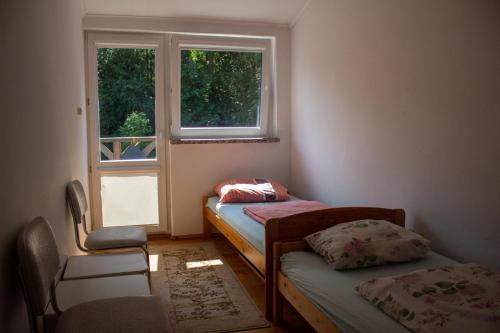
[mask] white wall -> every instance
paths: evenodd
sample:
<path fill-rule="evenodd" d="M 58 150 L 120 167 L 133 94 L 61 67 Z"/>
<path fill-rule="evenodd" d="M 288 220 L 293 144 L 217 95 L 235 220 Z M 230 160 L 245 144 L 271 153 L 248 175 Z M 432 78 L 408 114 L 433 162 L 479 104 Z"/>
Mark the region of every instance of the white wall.
<path fill-rule="evenodd" d="M 200 20 L 184 20 L 153 18 L 140 18 L 91 15 L 84 18 L 84 28 L 89 30 L 152 32 L 173 32 L 247 35 L 276 38 L 277 76 L 277 135 L 282 140 L 278 143 L 198 144 L 175 144 L 169 146 L 170 180 L 170 231 L 173 236 L 185 236 L 201 234 L 203 230 L 201 201 L 203 196 L 211 193 L 214 185 L 218 182 L 230 177 L 258 177 L 275 179 L 287 185 L 289 181 L 290 166 L 289 133 L 289 114 L 290 100 L 289 87 L 290 46 L 288 26 L 269 24 L 240 23 Z"/>
<path fill-rule="evenodd" d="M 226 144 L 173 145 L 171 149 L 172 155 L 171 161 L 172 179 L 171 183 L 172 189 L 172 235 L 178 236 L 183 235 L 199 234 L 203 232 L 202 219 L 202 207 L 201 202 L 202 196 L 211 194 L 213 188 L 216 183 L 228 178 L 267 178 L 274 179 L 284 184 L 288 184 L 289 168 L 289 151 L 285 141 L 280 143 Z"/>
<path fill-rule="evenodd" d="M 76 114 L 76 107 L 84 105 L 83 37 L 81 23 L 81 10 L 79 1 L 55 0 L 40 1 L 32 0 L 0 1 L 0 135 L 1 139 L 0 202 L 0 305 L 0 332 L 28 332 L 28 324 L 23 299 L 17 285 L 15 243 L 17 234 L 23 225 L 39 214 L 50 220 L 62 252 L 74 254 L 75 250 L 72 228 L 65 202 L 65 183 L 76 177 L 87 183 L 86 164 L 86 142 L 85 117 Z"/>
<path fill-rule="evenodd" d="M 405 208 L 407 215 L 407 224 L 432 240 L 434 249 L 459 260 L 479 262 L 500 270 L 500 94 L 500 2 L 456 0 L 426 1 L 396 0 L 371 1 L 353 0 L 313 0 L 292 32 L 292 63 L 291 172 L 292 190 L 304 197 L 321 200 L 335 206 L 363 205 Z"/>

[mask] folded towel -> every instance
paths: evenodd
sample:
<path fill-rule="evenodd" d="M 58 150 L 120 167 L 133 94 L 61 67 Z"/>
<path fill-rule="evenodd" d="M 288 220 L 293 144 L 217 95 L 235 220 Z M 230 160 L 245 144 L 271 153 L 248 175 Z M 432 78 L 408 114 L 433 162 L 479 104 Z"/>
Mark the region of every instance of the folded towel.
<path fill-rule="evenodd" d="M 258 206 L 244 207 L 243 210 L 245 214 L 246 214 L 261 224 L 265 225 L 268 220 L 275 218 L 282 218 L 301 213 L 306 212 L 331 208 L 320 202 L 315 201 L 297 200 L 293 200 L 295 201 L 290 201 L 278 203 L 266 206 Z"/>

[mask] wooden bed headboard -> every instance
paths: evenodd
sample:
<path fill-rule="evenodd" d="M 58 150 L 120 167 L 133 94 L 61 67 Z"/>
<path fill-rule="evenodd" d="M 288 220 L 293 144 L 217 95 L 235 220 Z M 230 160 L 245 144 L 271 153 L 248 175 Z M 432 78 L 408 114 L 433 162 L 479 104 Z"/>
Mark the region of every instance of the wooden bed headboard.
<path fill-rule="evenodd" d="M 342 223 L 365 219 L 386 220 L 400 226 L 404 227 L 405 223 L 405 212 L 401 209 L 391 209 L 368 207 L 342 207 L 340 208 L 332 208 L 302 213 L 279 219 L 272 219 L 266 223 L 266 238 L 272 241 L 300 239 L 308 235 L 318 231 L 323 230 L 337 224 Z"/>

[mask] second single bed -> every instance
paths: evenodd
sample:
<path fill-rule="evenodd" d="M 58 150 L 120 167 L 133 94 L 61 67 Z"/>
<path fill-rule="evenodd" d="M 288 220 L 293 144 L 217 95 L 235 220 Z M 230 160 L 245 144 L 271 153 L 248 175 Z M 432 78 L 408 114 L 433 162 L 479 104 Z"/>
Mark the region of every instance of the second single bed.
<path fill-rule="evenodd" d="M 405 263 L 393 264 L 363 269 L 338 271 L 331 268 L 320 255 L 313 252 L 302 251 L 286 252 L 281 258 L 281 269 L 278 277 L 281 290 L 287 297 L 297 298 L 293 291 L 299 290 L 302 297 L 307 298 L 309 309 L 313 307 L 321 312 L 325 319 L 319 319 L 324 325 L 316 326 L 318 321 L 314 320 L 311 324 L 319 332 L 331 332 L 330 323 L 340 331 L 346 333 L 362 332 L 385 333 L 408 333 L 409 330 L 372 305 L 356 292 L 355 287 L 367 280 L 379 277 L 395 275 L 426 268 L 433 268 L 458 264 L 454 261 L 434 252 L 429 252 L 425 258 Z M 312 317 L 306 315 L 305 318 L 310 322 Z M 305 309 L 303 304 L 298 310 Z"/>

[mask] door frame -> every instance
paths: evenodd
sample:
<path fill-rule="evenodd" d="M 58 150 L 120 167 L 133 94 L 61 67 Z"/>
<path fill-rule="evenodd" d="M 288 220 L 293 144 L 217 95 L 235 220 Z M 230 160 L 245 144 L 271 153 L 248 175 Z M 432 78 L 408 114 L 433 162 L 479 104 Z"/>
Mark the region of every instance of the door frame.
<path fill-rule="evenodd" d="M 155 233 L 170 234 L 170 202 L 167 198 L 169 185 L 169 146 L 167 142 L 169 126 L 167 126 L 169 117 L 166 111 L 166 90 L 168 84 L 165 71 L 167 62 L 165 48 L 165 37 L 161 34 L 156 34 L 93 32 L 85 32 L 86 48 L 87 127 L 88 141 L 89 181 L 90 212 L 92 229 L 103 227 L 101 197 L 100 189 L 101 185 L 100 179 L 102 174 L 153 172 L 158 174 L 158 202 L 159 226 L 145 226 L 147 233 Z M 134 160 L 100 161 L 100 154 L 98 100 L 97 65 L 97 51 L 99 47 L 142 48 L 150 48 L 155 49 L 155 120 L 156 142 L 156 160 Z"/>

